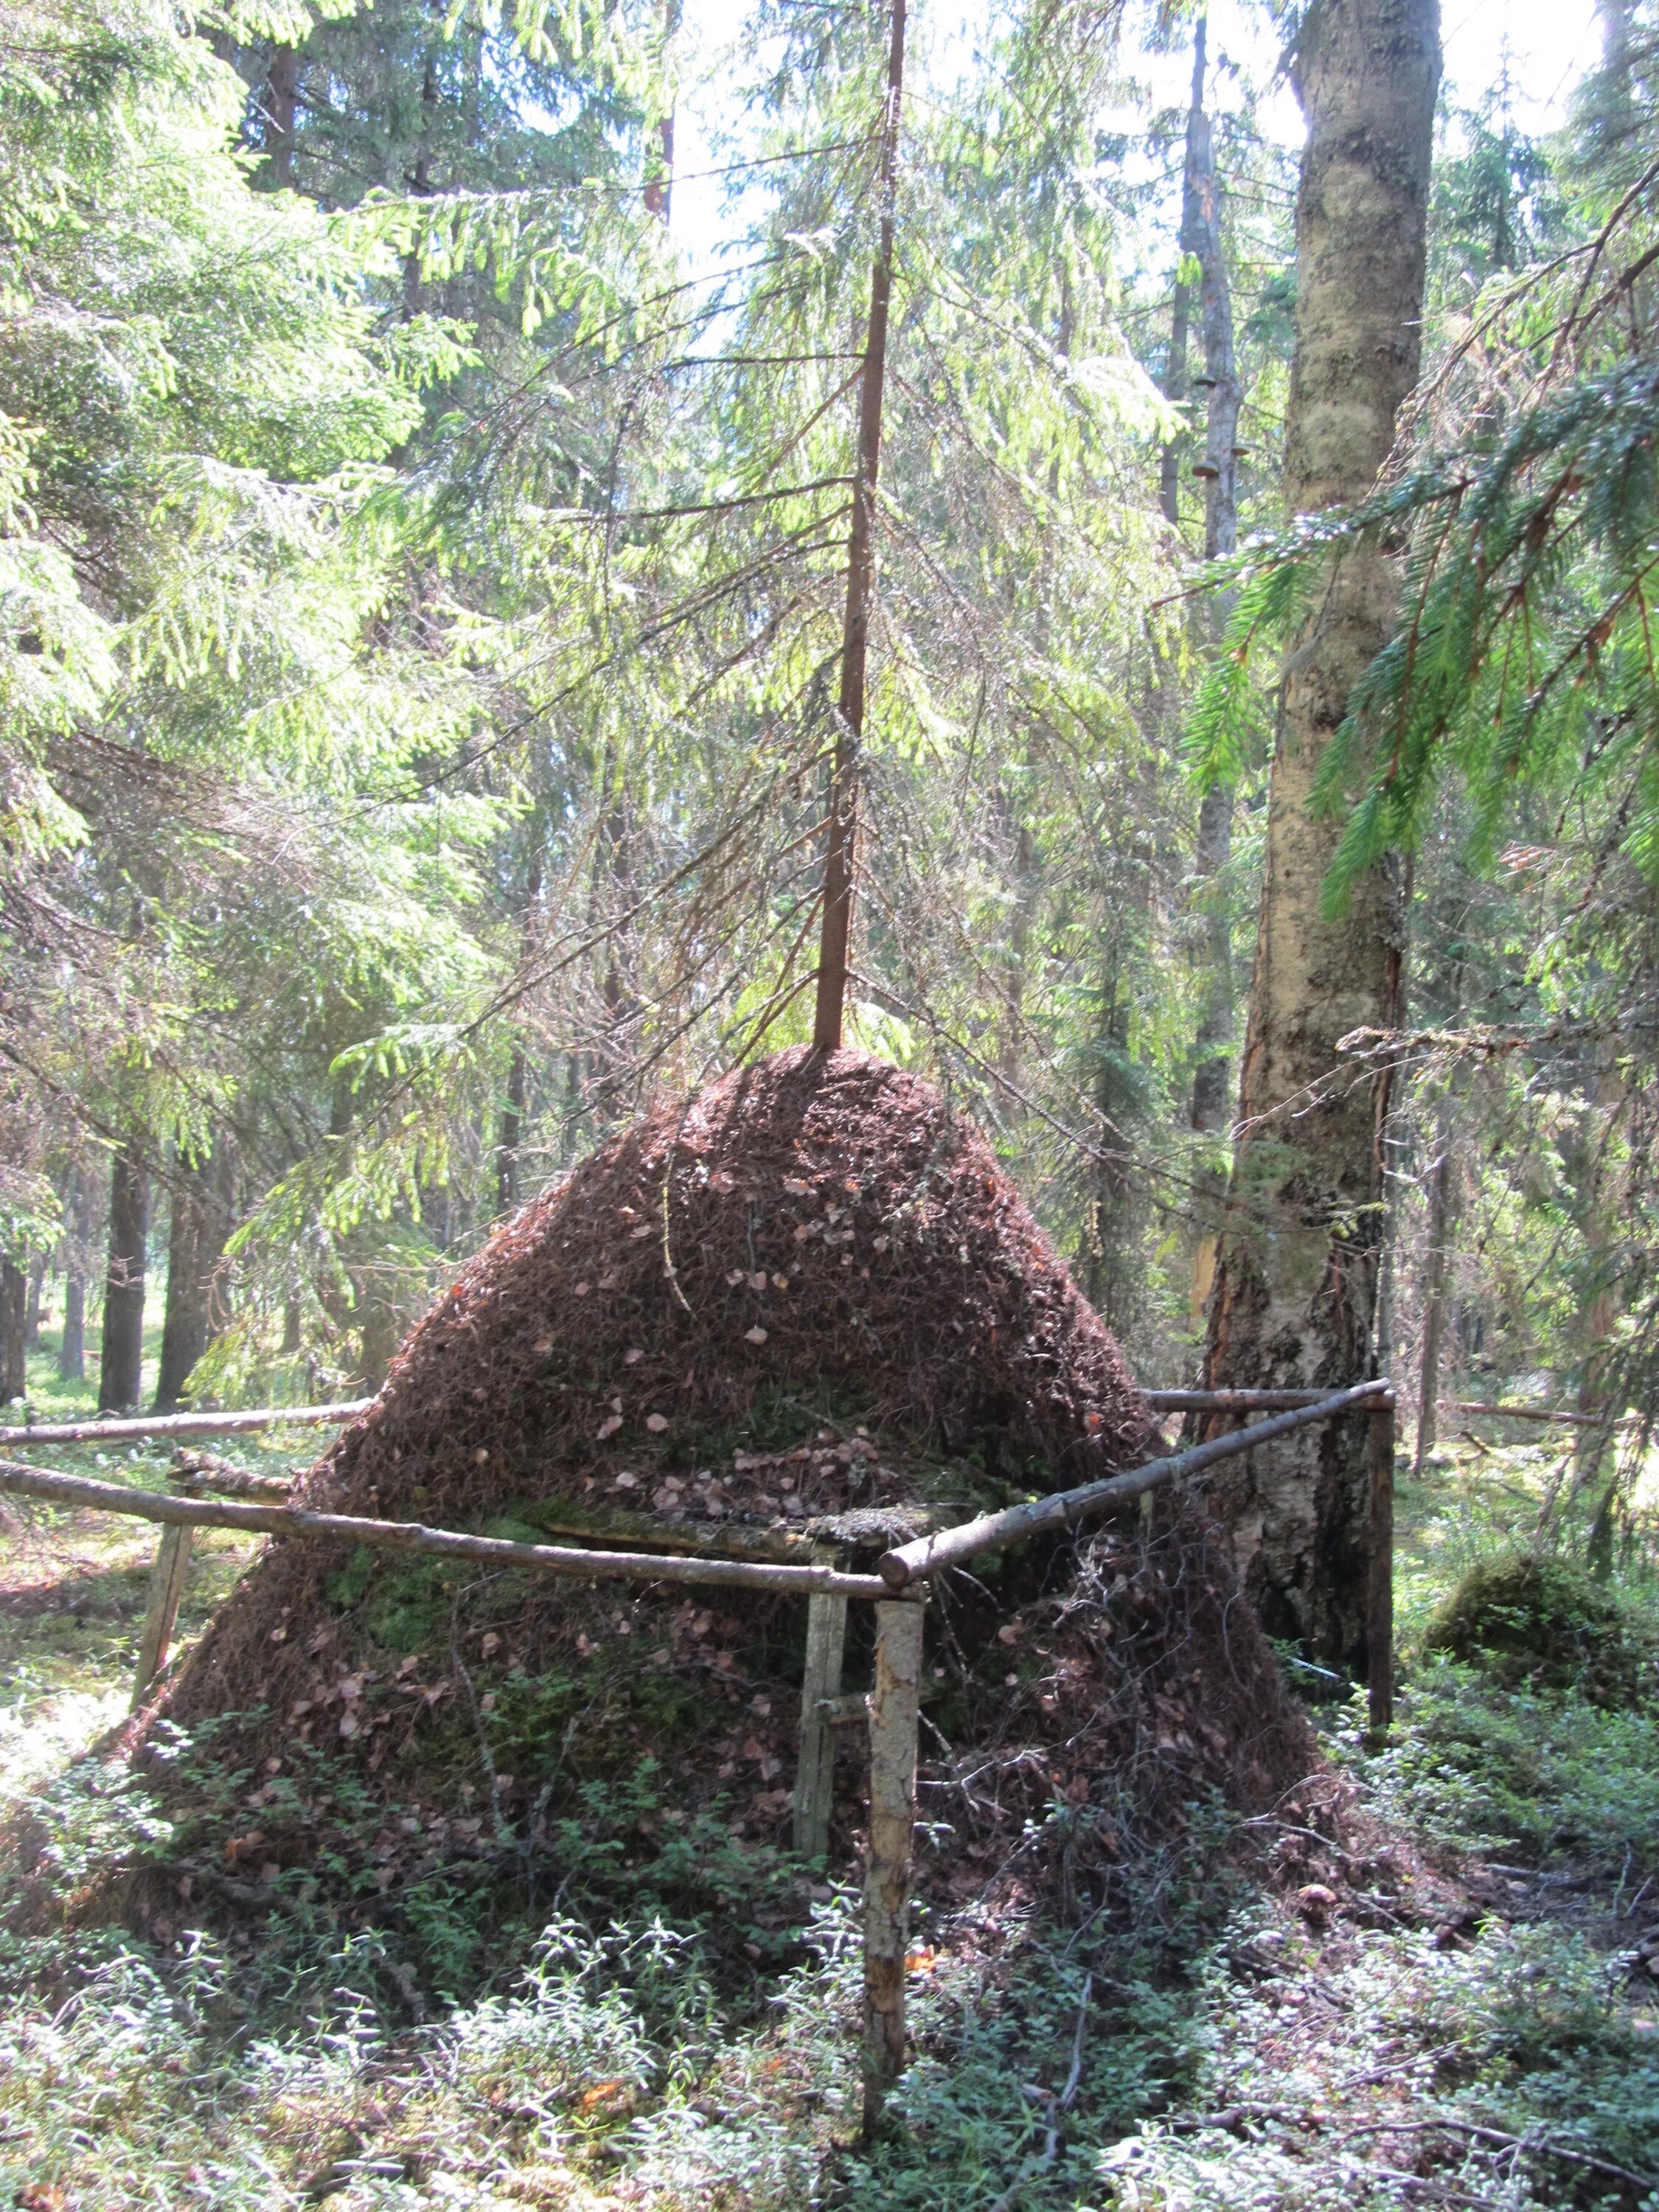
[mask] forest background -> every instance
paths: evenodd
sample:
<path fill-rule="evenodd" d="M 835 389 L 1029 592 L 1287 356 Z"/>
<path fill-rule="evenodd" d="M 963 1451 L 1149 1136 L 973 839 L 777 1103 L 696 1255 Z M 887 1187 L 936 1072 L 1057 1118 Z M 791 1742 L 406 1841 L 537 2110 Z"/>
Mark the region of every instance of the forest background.
<path fill-rule="evenodd" d="M 61 1369 L 77 1376 L 100 1317 L 100 1402 L 323 1396 L 375 1386 L 405 1325 L 491 1226 L 644 1096 L 805 1035 L 880 100 L 882 27 L 836 9 L 762 11 L 701 88 L 680 89 L 698 46 L 672 12 L 456 16 L 410 6 L 318 15 L 15 10 L 5 27 L 5 1146 L 0 1382 L 17 1396 L 42 1311 L 62 1310 Z M 852 1037 L 940 1078 L 993 1134 L 1146 1380 L 1183 1380 L 1200 1336 L 1258 896 L 1275 672 L 1261 653 L 1306 566 L 1276 557 L 1296 166 L 1272 22 L 1218 24 L 1188 107 L 1150 97 L 1191 68 L 1197 20 L 1047 10 L 933 33 L 904 113 Z M 1650 1358 L 1646 1210 L 1650 930 L 1645 606 L 1585 493 L 1513 599 L 1547 712 L 1484 748 L 1490 640 L 1443 653 L 1410 795 L 1387 832 L 1412 858 L 1409 997 L 1389 1135 L 1392 1364 L 1510 1382 L 1535 1372 L 1642 1403 Z M 1567 363 L 1539 339 L 1603 225 L 1641 262 L 1646 30 L 1618 9 L 1571 124 L 1541 137 L 1490 28 L 1491 82 L 1444 95 L 1434 190 L 1425 398 L 1401 454 L 1394 543 L 1427 542 L 1438 483 L 1504 479 L 1505 436 L 1596 376 L 1646 374 L 1639 276 Z M 145 1280 L 166 1265 L 159 1372 L 140 1371 Z M 1196 125 L 1219 184 L 1207 228 L 1191 213 Z M 697 115 L 698 172 L 674 153 L 681 99 Z M 1207 590 L 1201 562 L 1247 548 Z"/>
<path fill-rule="evenodd" d="M 431 1798 L 377 1802 L 334 1753 L 228 1767 L 212 1729 L 179 1750 L 208 1810 L 175 1833 L 159 1803 L 95 1748 L 121 1718 L 149 1566 L 130 1529 L 45 1517 L 7 1528 L 0 1644 L 0 2188 L 31 2212 L 75 2203 L 1304 2205 L 1469 2202 L 1501 2209 L 1652 2203 L 1659 1796 L 1650 1431 L 1659 1405 L 1654 1061 L 1659 757 L 1649 601 L 1656 560 L 1656 27 L 1651 7 L 1446 21 L 1431 192 L 1421 378 L 1369 496 L 1297 525 L 1285 430 L 1300 270 L 1294 228 L 1301 124 L 1279 60 L 1304 27 L 1291 14 L 1012 5 L 966 24 L 918 8 L 890 202 L 883 197 L 889 10 L 782 1 L 684 20 L 672 0 L 559 11 L 275 1 L 189 15 L 141 0 L 0 6 L 0 1395 L 32 1410 L 305 1401 L 373 1389 L 411 1322 L 500 1223 L 654 1095 L 810 1036 L 872 265 L 890 215 L 893 265 L 849 1041 L 928 1075 L 984 1128 L 1144 1380 L 1176 1384 L 1213 1361 L 1228 1180 L 1262 1131 L 1235 1127 L 1279 756 L 1311 611 L 1343 561 L 1396 579 L 1398 617 L 1309 797 L 1331 861 L 1316 885 L 1330 944 L 1364 952 L 1375 882 L 1398 894 L 1403 995 L 1335 1054 L 1317 1098 L 1384 1101 L 1381 1204 L 1336 1210 L 1329 1241 L 1374 1278 L 1343 1375 L 1401 1376 L 1402 1695 L 1390 1741 L 1369 1743 L 1328 1650 L 1280 1638 L 1289 1679 L 1319 1706 L 1319 1787 L 1267 1819 L 1231 1825 L 1212 1804 L 1176 1843 L 1126 1819 L 1123 1876 L 1073 1928 L 1006 1915 L 1006 1956 L 929 1939 L 914 1961 L 916 2059 L 880 2142 L 848 2137 L 855 1944 L 841 1870 L 805 1868 L 730 1826 L 673 1826 L 682 1812 L 649 1643 L 622 1608 L 584 1656 L 653 1747 L 594 1771 L 511 1910 L 491 1859 L 507 1850 L 492 1765 L 529 1695 L 508 1644 L 500 1706 Z M 154 1941 L 78 1917 L 111 1869 L 189 1850 Z M 1524 1397 L 1589 1416 L 1563 1446 L 1442 1413 L 1440 1399 Z M 362 1910 L 343 1917 L 258 1850 L 283 1817 L 319 1822 L 317 1865 Z M 226 1598 L 249 1548 L 204 1543 L 185 1605 L 186 1640 Z M 781 1723 L 757 1692 L 731 1751 L 763 1779 Z M 1033 1618 L 994 1641 L 995 1680 L 1048 1663 Z M 1543 1599 L 1548 1650 L 1514 1651 L 1517 1589 Z M 1351 1790 L 1384 1840 L 1318 1832 Z M 165 1449 L 137 1445 L 121 1472 L 167 1480 Z"/>
<path fill-rule="evenodd" d="M 7 26 L 4 353 L 4 1244 L 0 1386 L 18 1396 L 41 1313 L 62 1306 L 61 1374 L 82 1374 L 90 1306 L 101 1406 L 374 1390 L 406 1324 L 492 1226 L 649 1093 L 806 1036 L 858 374 L 875 204 L 884 27 L 834 11 L 763 11 L 690 92 L 703 169 L 674 158 L 682 75 L 707 48 L 671 12 L 470 18 L 417 9 L 216 19 L 18 10 Z M 1202 1333 L 1256 912 L 1278 667 L 1258 647 L 1294 623 L 1310 550 L 1275 535 L 1294 285 L 1294 150 L 1271 21 L 1132 20 L 1106 8 L 922 29 L 903 123 L 852 1018 L 853 1042 L 935 1073 L 990 1131 L 1146 1380 L 1182 1380 Z M 1360 733 L 1322 803 L 1353 814 L 1345 884 L 1372 846 L 1407 854 L 1410 959 L 1385 1146 L 1394 1280 L 1377 1305 L 1376 1355 L 1411 1375 L 1564 1379 L 1585 1405 L 1647 1401 L 1650 697 L 1641 530 L 1647 28 L 1616 8 L 1570 125 L 1536 138 L 1502 46 L 1488 85 L 1442 101 L 1422 397 L 1370 528 L 1417 566 L 1436 653 L 1411 667 L 1394 750 Z M 1496 615 L 1433 608 L 1446 508 L 1521 507 L 1568 448 L 1567 492 L 1525 509 Z M 1616 483 L 1584 468 L 1563 395 L 1613 407 Z M 145 1283 L 165 1267 L 160 1364 L 143 1372 Z M 1581 278 L 1591 307 L 1571 349 L 1547 336 Z M 1164 85 L 1200 61 L 1187 106 L 1156 106 L 1136 53 Z"/>

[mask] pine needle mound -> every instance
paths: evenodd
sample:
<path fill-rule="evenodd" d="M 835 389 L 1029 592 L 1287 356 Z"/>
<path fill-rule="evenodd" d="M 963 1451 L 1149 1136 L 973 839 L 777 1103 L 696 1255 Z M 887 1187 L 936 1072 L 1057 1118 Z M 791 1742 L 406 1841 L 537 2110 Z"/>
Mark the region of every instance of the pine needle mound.
<path fill-rule="evenodd" d="M 307 1505 L 534 1538 L 662 1524 L 718 1547 L 830 1540 L 860 1565 L 900 1533 L 1134 1464 L 1161 1447 L 1156 1426 L 1115 1345 L 981 1138 L 924 1082 L 861 1054 L 787 1052 L 643 1117 L 501 1230 L 408 1340 L 375 1406 L 317 1462 L 298 1492 Z M 649 1813 L 605 1844 L 618 1777 L 672 1773 L 671 1820 L 716 1819 L 721 1836 L 778 1841 L 787 1833 L 805 1607 L 768 1593 L 593 1585 L 299 1541 L 271 1546 L 238 1588 L 164 1700 L 163 1716 L 277 1777 L 254 1796 L 261 1850 L 276 1868 L 313 1862 L 339 1790 L 321 1785 L 342 1764 L 412 1818 L 386 1824 L 375 1853 L 389 1891 L 453 1850 L 568 1849 L 582 1819 L 626 1869 L 659 1826 Z M 1041 1893 L 1122 1857 L 1138 1837 L 1164 1849 L 1206 1796 L 1255 1810 L 1310 1771 L 1311 1745 L 1202 1511 L 1171 1502 L 1091 1537 L 1026 1544 L 938 1595 L 930 1608 L 927 1744 L 925 1780 L 955 1839 L 934 1873 L 941 1899 L 988 1894 L 1009 1852 L 1010 1880 Z M 849 1853 L 860 1815 L 862 1745 L 845 1729 L 833 1856 Z M 851 1608 L 847 1686 L 868 1679 L 870 1608 Z"/>

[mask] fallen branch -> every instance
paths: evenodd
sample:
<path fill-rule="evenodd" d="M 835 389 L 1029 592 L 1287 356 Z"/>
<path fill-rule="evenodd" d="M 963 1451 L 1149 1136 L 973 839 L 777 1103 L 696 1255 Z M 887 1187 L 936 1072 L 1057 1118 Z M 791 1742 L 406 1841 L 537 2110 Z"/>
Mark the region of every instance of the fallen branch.
<path fill-rule="evenodd" d="M 1547 2156 L 1582 2166 L 1611 2176 L 1646 2191 L 1659 2189 L 1659 2176 L 1633 2170 L 1596 2156 L 1541 2140 L 1534 2140 L 1486 2126 L 1443 2116 L 1414 2120 L 1376 2121 L 1358 2124 L 1348 2129 L 1336 2147 L 1339 2150 L 1355 2137 L 1382 2133 L 1404 2134 L 1437 2130 L 1462 2134 L 1474 2139 L 1534 2156 Z"/>
<path fill-rule="evenodd" d="M 1615 1419 L 1608 1416 L 1500 1402 L 1439 1400 L 1441 1408 L 1469 1414 L 1589 1428 L 1599 1428 L 1635 1425 L 1640 1417 L 1631 1413 Z"/>
<path fill-rule="evenodd" d="M 284 1537 L 336 1538 L 380 1549 L 483 1560 L 499 1566 L 522 1565 L 580 1579 L 641 1581 L 769 1589 L 799 1595 L 823 1590 L 869 1601 L 890 1599 L 893 1593 L 876 1577 L 843 1572 L 831 1567 L 585 1550 L 532 1544 L 289 1506 L 198 1500 L 38 1470 L 15 1462 L 0 1462 L 0 1491 L 37 1498 L 48 1504 L 129 1515 L 165 1525 L 217 1527 Z"/>
<path fill-rule="evenodd" d="M 366 1399 L 305 1407 L 271 1407 L 240 1412 L 216 1412 L 97 1420 L 82 1423 L 28 1424 L 0 1428 L 0 1444 L 120 1442 L 149 1436 L 182 1436 L 246 1432 L 276 1425 L 315 1425 L 346 1421 L 367 1411 L 375 1401 Z"/>

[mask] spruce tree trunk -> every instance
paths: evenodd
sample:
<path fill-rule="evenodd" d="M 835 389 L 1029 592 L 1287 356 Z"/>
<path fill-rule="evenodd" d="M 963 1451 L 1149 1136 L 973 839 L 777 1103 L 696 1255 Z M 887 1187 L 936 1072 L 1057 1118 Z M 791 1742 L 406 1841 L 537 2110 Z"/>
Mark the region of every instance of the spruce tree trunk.
<path fill-rule="evenodd" d="M 1451 1097 L 1443 1097 L 1437 1115 L 1434 1157 L 1428 1176 L 1427 1250 L 1424 1276 L 1424 1316 L 1419 1370 L 1418 1417 L 1413 1473 L 1419 1476 L 1437 1438 L 1437 1408 L 1449 1273 L 1449 1246 L 1455 1216 L 1455 1191 L 1452 1158 L 1455 1121 Z"/>
<path fill-rule="evenodd" d="M 271 185 L 281 191 L 294 186 L 298 82 L 298 58 L 294 46 L 279 43 L 271 48 L 265 92 L 266 141 Z"/>
<path fill-rule="evenodd" d="M 1182 262 L 1200 253 L 1200 188 L 1196 131 L 1201 118 L 1206 61 L 1207 17 L 1200 15 L 1195 27 L 1193 89 L 1184 151 L 1182 215 L 1177 242 Z M 1163 381 L 1164 397 L 1177 405 L 1188 397 L 1188 354 L 1193 291 L 1178 268 L 1172 295 L 1170 333 Z M 1164 447 L 1160 458 L 1159 504 L 1165 520 L 1176 528 L 1180 521 L 1180 466 L 1187 439 L 1178 435 Z"/>
<path fill-rule="evenodd" d="M 1288 658 L 1270 793 L 1267 863 L 1241 1086 L 1240 1129 L 1211 1306 L 1206 1379 L 1211 1384 L 1341 1388 L 1371 1371 L 1382 1221 L 1381 1141 L 1386 1082 L 1346 1060 L 1337 1045 L 1352 1030 L 1395 1023 L 1402 975 L 1403 921 L 1398 871 L 1378 866 L 1359 882 L 1340 919 L 1324 917 L 1320 898 L 1342 825 L 1312 811 L 1312 782 L 1356 682 L 1389 635 L 1397 596 L 1389 558 L 1372 544 L 1347 550 L 1322 578 L 1315 608 Z M 1436 0 L 1316 0 L 1299 38 L 1295 84 L 1310 126 L 1297 198 L 1297 322 L 1287 415 L 1286 508 L 1299 515 L 1364 498 L 1389 454 L 1398 412 L 1418 374 L 1425 252 L 1425 215 L 1439 49 Z M 1218 1492 L 1248 1589 L 1271 1634 L 1297 1638 L 1328 1661 L 1364 1667 L 1368 1563 L 1367 1419 L 1306 1427 L 1251 1458 Z"/>
<path fill-rule="evenodd" d="M 1196 34 L 1193 93 L 1187 128 L 1185 236 L 1200 266 L 1200 302 L 1204 362 L 1201 386 L 1207 395 L 1205 453 L 1195 470 L 1206 492 L 1205 554 L 1210 561 L 1235 552 L 1237 535 L 1237 436 L 1240 397 L 1212 125 L 1205 104 L 1205 21 L 1200 19 Z M 1218 1139 L 1229 1124 L 1235 1018 L 1231 913 L 1226 882 L 1236 794 L 1231 785 L 1206 790 L 1200 803 L 1194 854 L 1204 934 L 1190 1107 L 1190 1126 L 1199 1135 Z M 1200 1231 L 1194 1251 L 1193 1310 L 1200 1313 L 1212 1285 L 1225 1184 L 1224 1167 L 1208 1148 L 1194 1170 L 1194 1208 Z M 1231 592 L 1206 596 L 1195 616 L 1207 634 L 1199 641 L 1213 650 L 1231 616 Z"/>
<path fill-rule="evenodd" d="M 500 1115 L 496 1152 L 496 1213 L 502 1219 L 516 1212 L 521 1200 L 520 1166 L 527 1100 L 528 1062 L 522 1042 L 515 1040 L 508 1072 L 506 1102 Z M 526 879 L 526 890 L 520 921 L 520 965 L 527 970 L 533 957 L 538 937 L 538 907 L 543 881 L 543 856 L 539 825 Z"/>
<path fill-rule="evenodd" d="M 143 1331 L 150 1194 L 149 1172 L 133 1146 L 127 1146 L 115 1155 L 112 1173 L 108 1259 L 104 1308 L 98 1405 L 100 1412 L 135 1408 L 139 1401 L 142 1385 Z"/>
<path fill-rule="evenodd" d="M 859 797 L 859 754 L 865 720 L 868 650 L 875 579 L 876 519 L 896 229 L 895 188 L 899 145 L 908 0 L 890 0 L 888 64 L 877 184 L 880 216 L 860 376 L 855 468 L 848 545 L 836 743 L 828 797 L 813 1047 L 823 1053 L 837 1049 L 842 1042 L 854 909 Z"/>
<path fill-rule="evenodd" d="M 9 1257 L 0 1260 L 0 1405 L 24 1396 L 27 1389 L 26 1344 L 27 1279 L 24 1270 Z"/>
<path fill-rule="evenodd" d="M 58 1362 L 60 1380 L 77 1383 L 84 1380 L 86 1243 L 88 1231 L 86 1184 L 81 1166 L 70 1168 L 64 1194 L 64 1322 Z"/>
<path fill-rule="evenodd" d="M 1200 21 L 1192 110 L 1188 120 L 1187 168 L 1194 199 L 1192 247 L 1201 264 L 1200 303 L 1207 406 L 1205 454 L 1196 469 L 1206 491 L 1206 559 L 1231 556 L 1237 544 L 1237 433 L 1241 400 L 1212 125 L 1204 104 L 1203 22 Z M 1191 1117 L 1194 1131 L 1215 1135 L 1225 1127 L 1231 1100 L 1231 1059 L 1235 1030 L 1231 949 L 1232 918 L 1226 902 L 1224 873 L 1230 859 L 1235 794 L 1231 785 L 1206 790 L 1200 805 L 1195 859 L 1205 904 L 1206 954 L 1200 1014 L 1195 1041 Z M 1231 613 L 1231 593 L 1211 596 L 1204 610 L 1217 641 Z"/>
<path fill-rule="evenodd" d="M 40 1334 L 46 1315 L 45 1285 L 46 1262 L 44 1255 L 38 1253 L 32 1257 L 27 1271 L 27 1288 L 26 1309 L 25 1354 L 40 1350 Z"/>
<path fill-rule="evenodd" d="M 226 1164 L 222 1150 L 212 1161 L 193 1168 L 179 1167 L 172 1194 L 167 1293 L 155 1407 L 156 1413 L 171 1413 L 179 1407 L 189 1376 L 213 1339 L 213 1279 L 231 1229 L 231 1209 L 226 1200 Z"/>

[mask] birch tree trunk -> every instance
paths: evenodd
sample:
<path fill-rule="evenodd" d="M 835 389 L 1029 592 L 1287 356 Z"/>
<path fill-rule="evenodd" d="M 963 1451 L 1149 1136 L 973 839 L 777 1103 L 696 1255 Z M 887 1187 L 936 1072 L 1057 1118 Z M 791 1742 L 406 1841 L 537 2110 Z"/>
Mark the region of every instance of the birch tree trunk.
<path fill-rule="evenodd" d="M 1365 544 L 1335 560 L 1288 658 L 1270 793 L 1267 863 L 1241 1086 L 1240 1127 L 1210 1310 L 1207 1382 L 1336 1388 L 1363 1379 L 1372 1365 L 1382 1231 L 1381 1139 L 1387 1082 L 1346 1062 L 1338 1041 L 1361 1025 L 1392 1025 L 1402 979 L 1403 914 L 1397 871 L 1378 866 L 1358 884 L 1340 918 L 1325 918 L 1320 897 L 1342 825 L 1313 812 L 1311 785 L 1358 677 L 1389 635 L 1397 598 L 1392 563 L 1380 546 Z M 1299 515 L 1363 499 L 1388 458 L 1399 410 L 1418 375 L 1425 256 L 1425 215 L 1439 52 L 1437 0 L 1316 0 L 1298 41 L 1295 85 L 1310 125 L 1297 202 L 1298 292 L 1285 458 L 1286 508 Z M 1298 1639 L 1328 1660 L 1364 1667 L 1368 1554 L 1367 1423 L 1363 1418 L 1316 1425 L 1255 1455 L 1220 1497 L 1246 1586 L 1269 1632 Z"/>

